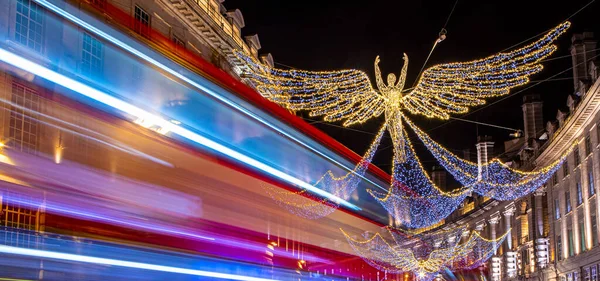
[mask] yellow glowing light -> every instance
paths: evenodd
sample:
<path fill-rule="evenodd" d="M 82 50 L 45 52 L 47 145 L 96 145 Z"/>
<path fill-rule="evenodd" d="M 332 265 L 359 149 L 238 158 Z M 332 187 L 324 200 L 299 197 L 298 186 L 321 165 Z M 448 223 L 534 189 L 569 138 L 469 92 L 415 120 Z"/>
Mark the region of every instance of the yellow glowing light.
<path fill-rule="evenodd" d="M 59 145 L 55 147 L 54 159 L 56 164 L 60 164 L 62 161 L 64 150 L 65 148 L 63 146 Z"/>
<path fill-rule="evenodd" d="M 9 157 L 3 154 L 0 154 L 0 163 L 8 164 L 9 165 L 14 166 L 15 164 Z"/>
<path fill-rule="evenodd" d="M 0 181 L 2 181 L 14 184 L 23 186 L 32 187 L 32 186 L 25 182 L 14 178 L 6 175 L 0 174 Z"/>

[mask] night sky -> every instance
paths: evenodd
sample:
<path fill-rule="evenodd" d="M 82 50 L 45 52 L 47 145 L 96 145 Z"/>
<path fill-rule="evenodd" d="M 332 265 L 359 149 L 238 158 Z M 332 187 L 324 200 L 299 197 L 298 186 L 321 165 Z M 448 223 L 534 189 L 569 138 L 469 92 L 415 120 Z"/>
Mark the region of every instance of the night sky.
<path fill-rule="evenodd" d="M 381 55 L 380 67 L 384 78 L 389 72 L 399 73 L 402 66 L 402 52 L 408 53 L 409 61 L 407 87 L 413 84 L 439 32 L 444 25 L 456 1 L 363 1 L 307 0 L 300 1 L 270 0 L 253 1 L 243 0 L 228 0 L 223 4 L 229 9 L 241 9 L 247 26 L 243 30 L 244 35 L 258 34 L 262 45 L 262 52 L 272 54 L 278 67 L 285 68 L 291 67 L 309 70 L 335 70 L 345 68 L 354 68 L 363 70 L 373 77 L 373 63 L 376 56 Z M 459 0 L 446 28 L 448 32 L 447 39 L 438 45 L 426 67 L 440 63 L 478 59 L 496 53 L 554 27 L 588 4 L 591 0 L 550 1 L 546 0 L 505 0 L 501 1 Z M 544 121 L 554 120 L 558 108 L 566 106 L 566 97 L 573 92 L 572 70 L 570 70 L 555 77 L 553 81 L 545 82 L 476 112 L 457 117 L 519 129 L 523 128 L 521 106 L 523 95 L 530 93 L 540 94 L 544 102 Z M 477 135 L 491 135 L 499 146 L 509 138 L 510 131 L 481 126 L 458 121 L 429 120 L 415 116 L 410 116 L 424 129 L 435 129 L 429 132 L 434 139 L 457 152 L 474 147 Z M 366 149 L 384 118 L 380 118 L 345 130 L 333 125 L 317 123 L 313 124 L 361 155 Z M 559 49 L 551 58 L 568 55 L 572 34 L 592 30 L 600 37 L 600 21 L 596 19 L 600 12 L 600 3 L 595 2 L 571 18 L 572 27 L 558 42 Z M 572 66 L 568 57 L 547 61 L 543 72 L 532 77 L 533 82 L 543 80 Z M 375 159 L 374 163 L 389 173 L 391 161 L 391 146 L 388 138 Z M 428 167 L 434 164 L 427 152 L 420 149 L 419 155 Z M 512 93 L 523 90 L 525 86 L 514 89 Z M 502 98 L 495 98 L 487 103 L 492 103 Z"/>

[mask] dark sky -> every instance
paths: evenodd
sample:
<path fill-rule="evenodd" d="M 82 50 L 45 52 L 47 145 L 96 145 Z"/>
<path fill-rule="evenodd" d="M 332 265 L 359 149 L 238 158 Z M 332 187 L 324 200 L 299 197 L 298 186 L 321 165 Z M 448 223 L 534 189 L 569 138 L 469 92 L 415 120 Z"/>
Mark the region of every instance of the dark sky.
<path fill-rule="evenodd" d="M 229 9 L 241 9 L 247 26 L 243 29 L 244 35 L 258 34 L 262 45 L 262 52 L 271 52 L 276 63 L 308 70 L 335 70 L 343 68 L 354 68 L 364 70 L 372 77 L 374 60 L 377 55 L 382 56 L 380 65 L 384 77 L 390 72 L 398 73 L 402 66 L 402 53 L 406 52 L 410 59 L 407 85 L 412 85 L 440 30 L 444 25 L 455 1 L 359 1 L 313 0 L 294 1 L 278 0 L 228 0 L 223 4 Z M 435 50 L 427 66 L 439 63 L 477 59 L 493 54 L 556 26 L 591 1 L 588 0 L 550 1 L 546 0 L 459 0 L 447 26 L 448 36 Z M 519 129 L 523 128 L 521 104 L 523 95 L 529 93 L 540 94 L 544 102 L 544 115 L 546 121 L 555 119 L 557 109 L 566 105 L 566 96 L 573 93 L 572 70 L 555 77 L 561 79 L 543 83 L 478 112 L 457 117 Z M 430 132 L 434 139 L 455 151 L 474 147 L 477 135 L 491 134 L 499 147 L 508 138 L 509 131 L 485 127 L 459 121 L 426 120 L 412 115 L 415 121 L 425 129 L 440 127 Z M 315 125 L 361 155 L 372 140 L 372 135 L 357 130 L 375 133 L 382 119 L 347 129 L 342 129 L 326 124 Z M 569 55 L 570 37 L 574 32 L 593 31 L 600 35 L 600 21 L 596 19 L 600 12 L 600 3 L 595 2 L 570 19 L 573 24 L 569 32 L 558 40 L 559 49 L 552 57 Z M 532 77 L 532 81 L 539 81 L 571 67 L 571 58 L 562 58 L 545 63 L 545 71 Z M 389 148 L 381 151 L 375 160 L 376 164 L 388 172 L 391 161 Z M 427 167 L 434 164 L 425 152 L 418 152 Z M 390 144 L 389 139 L 381 148 Z M 521 91 L 524 86 L 513 91 Z"/>

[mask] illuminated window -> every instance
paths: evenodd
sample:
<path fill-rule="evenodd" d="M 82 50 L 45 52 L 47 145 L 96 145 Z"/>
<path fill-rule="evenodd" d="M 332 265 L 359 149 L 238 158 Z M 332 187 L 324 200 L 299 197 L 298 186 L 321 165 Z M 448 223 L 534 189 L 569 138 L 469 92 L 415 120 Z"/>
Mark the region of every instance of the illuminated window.
<path fill-rule="evenodd" d="M 31 0 L 17 0 L 16 6 L 15 29 L 15 40 L 19 43 L 32 49 L 38 52 L 42 52 L 43 30 L 43 11 L 41 7 Z"/>
<path fill-rule="evenodd" d="M 578 217 L 579 217 L 578 221 L 579 227 L 580 252 L 582 252 L 586 250 L 586 242 L 585 244 L 586 239 L 584 221 L 583 216 L 583 212 L 578 212 L 580 213 Z"/>
<path fill-rule="evenodd" d="M 560 219 L 561 216 L 560 211 L 560 207 L 559 200 L 557 199 L 555 199 L 555 219 Z"/>
<path fill-rule="evenodd" d="M 586 281 L 590 281 L 590 268 L 588 267 L 586 268 L 584 268 L 583 275 L 583 280 Z"/>
<path fill-rule="evenodd" d="M 570 193 L 571 192 L 567 191 L 565 193 L 565 207 L 566 213 L 569 213 L 571 210 L 571 208 Z"/>
<path fill-rule="evenodd" d="M 589 155 L 592 151 L 591 138 L 589 134 L 585 137 L 585 146 L 586 152 L 585 150 L 586 155 Z"/>
<path fill-rule="evenodd" d="M 88 75 L 97 75 L 102 72 L 103 64 L 103 46 L 100 41 L 84 31 L 83 35 L 82 46 L 82 64 L 81 69 L 83 74 Z"/>
<path fill-rule="evenodd" d="M 595 281 L 599 280 L 597 278 L 597 270 L 596 265 L 592 265 L 594 266 L 591 266 L 591 281 Z"/>
<path fill-rule="evenodd" d="M 40 109 L 40 98 L 35 91 L 20 84 L 13 81 L 12 88 L 12 95 L 11 100 L 13 104 L 11 107 L 9 132 L 10 142 L 10 146 L 18 150 L 33 154 L 37 153 L 38 147 L 40 126 L 38 119 L 38 113 Z"/>
<path fill-rule="evenodd" d="M 594 179 L 592 167 L 592 165 L 591 164 L 589 169 L 588 167 L 588 190 L 589 196 L 593 196 L 595 194 Z"/>
<path fill-rule="evenodd" d="M 38 225 L 37 216 L 38 218 L 37 208 L 33 208 L 30 206 L 36 206 L 35 202 L 30 198 L 9 193 L 4 193 L 3 198 L 10 198 L 10 203 L 3 202 L 0 217 L 1 226 L 6 227 L 17 228 L 31 230 L 38 230 Z"/>
<path fill-rule="evenodd" d="M 598 232 L 597 217 L 596 212 L 597 212 L 596 208 L 596 204 L 594 200 L 590 200 L 590 222 L 592 231 L 591 232 L 592 238 L 592 246 L 594 246 L 598 245 Z"/>
<path fill-rule="evenodd" d="M 575 251 L 574 236 L 573 230 L 572 227 L 572 223 L 570 219 L 567 221 L 568 227 L 567 231 L 568 239 L 568 251 L 569 257 L 574 256 Z"/>
<path fill-rule="evenodd" d="M 135 23 L 134 28 L 136 32 L 143 36 L 149 37 L 150 27 L 150 15 L 144 10 L 138 6 L 136 4 L 135 8 L 135 14 L 134 12 L 135 20 Z"/>
<path fill-rule="evenodd" d="M 581 185 L 581 182 L 577 182 L 576 184 L 577 198 L 577 206 L 581 205 L 583 202 L 583 197 Z"/>

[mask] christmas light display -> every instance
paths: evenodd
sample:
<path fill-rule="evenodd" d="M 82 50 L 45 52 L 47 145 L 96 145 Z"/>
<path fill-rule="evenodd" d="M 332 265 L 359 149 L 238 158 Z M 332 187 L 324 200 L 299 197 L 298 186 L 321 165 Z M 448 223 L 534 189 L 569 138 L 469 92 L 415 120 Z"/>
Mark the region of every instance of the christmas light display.
<path fill-rule="evenodd" d="M 404 90 L 408 61 L 408 57 L 404 54 L 405 61 L 399 78 L 390 73 L 387 77 L 387 86 L 383 81 L 378 65 L 379 57 L 375 60 L 375 78 L 379 91 L 375 90 L 365 72 L 353 69 L 336 71 L 283 70 L 267 66 L 241 51 L 234 52 L 239 59 L 245 63 L 249 71 L 244 74 L 266 98 L 291 110 L 307 110 L 311 116 L 324 116 L 325 121 L 333 122 L 344 120 L 343 125 L 348 126 L 361 123 L 385 113 L 385 117 L 398 159 L 402 162 L 404 152 L 400 149 L 403 145 L 401 134 L 402 126 L 400 113 L 403 108 L 414 114 L 421 114 L 431 118 L 448 119 L 451 113 L 466 113 L 469 107 L 483 104 L 487 98 L 508 94 L 510 89 L 529 82 L 529 76 L 542 70 L 542 66 L 539 62 L 550 55 L 557 49 L 552 43 L 571 26 L 568 21 L 554 28 L 540 39 L 522 48 L 506 53 L 500 53 L 483 59 L 462 63 L 452 63 L 436 65 L 424 71 L 414 89 Z"/>
<path fill-rule="evenodd" d="M 311 219 L 317 219 L 328 215 L 334 212 L 340 206 L 327 198 L 323 199 L 317 198 L 305 189 L 294 192 L 275 187 L 264 186 L 266 191 L 276 202 L 280 206 L 292 213 L 304 218 Z M 386 130 L 385 123 L 380 129 L 374 141 L 363 156 L 361 160 L 352 171 L 341 177 L 335 177 L 330 170 L 313 185 L 316 187 L 322 189 L 336 196 L 345 200 L 349 199 L 361 180 L 367 170 L 374 155 Z"/>
<path fill-rule="evenodd" d="M 394 239 L 387 239 L 379 232 L 369 238 L 367 233 L 363 241 L 352 238 L 347 232 L 342 232 L 353 249 L 360 256 L 369 264 L 377 269 L 391 273 L 401 273 L 410 272 L 415 273 L 420 280 L 431 280 L 442 271 L 446 269 L 457 270 L 470 269 L 480 266 L 491 257 L 507 236 L 508 232 L 494 240 L 485 239 L 476 231 L 471 232 L 467 240 L 461 243 L 458 233 L 462 234 L 463 228 L 457 228 L 449 231 L 439 232 L 418 236 L 404 236 L 400 238 L 394 237 L 393 231 L 388 230 Z M 438 243 L 431 247 L 427 247 L 427 243 L 441 239 L 448 241 L 445 245 Z M 404 242 L 412 241 L 408 244 Z"/>
<path fill-rule="evenodd" d="M 467 188 L 458 189 L 452 192 L 445 192 L 441 190 L 433 183 L 424 169 L 415 153 L 410 141 L 406 136 L 406 131 L 401 131 L 402 136 L 405 141 L 402 150 L 405 151 L 405 161 L 400 163 L 395 154 L 393 166 L 392 181 L 387 193 L 383 193 L 375 190 L 367 190 L 396 220 L 396 222 L 410 228 L 420 228 L 429 226 L 436 223 L 446 217 L 455 210 L 459 206 L 466 196 L 470 194 L 471 190 Z"/>
<path fill-rule="evenodd" d="M 268 67 L 240 51 L 235 52 L 236 56 L 244 62 L 248 72 L 243 75 L 266 98 L 291 110 L 307 110 L 311 116 L 323 116 L 324 120 L 330 122 L 343 121 L 344 126 L 359 124 L 385 114 L 385 127 L 392 137 L 393 148 L 392 179 L 387 193 L 372 190 L 368 190 L 401 225 L 411 228 L 419 228 L 433 225 L 452 213 L 472 191 L 500 200 L 514 199 L 531 192 L 541 186 L 564 161 L 564 156 L 551 165 L 535 172 L 524 172 L 511 169 L 497 160 L 478 166 L 454 156 L 441 146 L 434 142 L 413 124 L 409 123 L 440 163 L 465 186 L 452 192 L 444 192 L 435 186 L 421 165 L 403 127 L 405 117 L 403 111 L 440 119 L 448 119 L 451 114 L 468 112 L 469 107 L 485 104 L 485 99 L 508 94 L 511 89 L 527 83 L 530 76 L 542 70 L 541 60 L 552 54 L 557 49 L 553 42 L 570 27 L 570 22 L 565 22 L 551 30 L 538 40 L 524 47 L 508 52 L 469 62 L 441 64 L 425 69 L 413 89 L 404 89 L 409 58 L 404 54 L 405 61 L 399 76 L 389 73 L 385 84 L 378 66 L 379 56 L 375 61 L 375 80 L 378 90 L 373 87 L 366 73 L 359 70 L 321 71 L 285 70 Z M 351 190 L 343 185 L 344 180 L 338 180 L 328 173 L 322 181 L 317 183 L 321 188 L 334 192 Z M 373 155 L 366 154 L 355 170 L 367 165 Z M 371 147 L 376 147 L 380 139 L 379 134 Z"/>
<path fill-rule="evenodd" d="M 478 194 L 498 200 L 513 200 L 528 194 L 540 188 L 560 167 L 576 144 L 562 154 L 560 158 L 556 160 L 548 166 L 540 168 L 532 172 L 520 171 L 509 167 L 503 163 L 498 159 L 493 159 L 488 162 L 479 164 L 464 160 L 458 157 L 433 140 L 404 115 L 403 117 L 405 121 L 427 148 L 444 168 L 461 184 L 468 187 Z"/>

